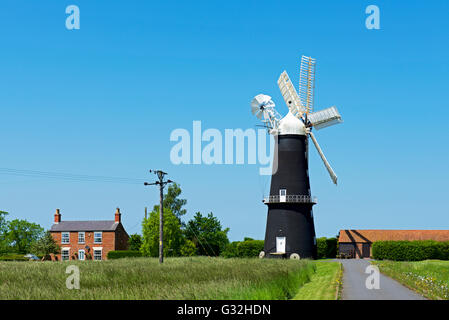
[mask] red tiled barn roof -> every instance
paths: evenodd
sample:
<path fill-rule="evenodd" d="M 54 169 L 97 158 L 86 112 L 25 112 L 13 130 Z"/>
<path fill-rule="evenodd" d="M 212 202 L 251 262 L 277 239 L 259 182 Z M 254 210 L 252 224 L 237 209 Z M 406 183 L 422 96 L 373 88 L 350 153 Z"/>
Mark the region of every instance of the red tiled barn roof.
<path fill-rule="evenodd" d="M 338 242 L 342 243 L 347 242 L 370 242 L 388 240 L 407 240 L 411 241 L 416 240 L 426 240 L 445 241 L 449 241 L 449 230 L 357 230 L 351 229 L 353 230 L 340 230 Z"/>

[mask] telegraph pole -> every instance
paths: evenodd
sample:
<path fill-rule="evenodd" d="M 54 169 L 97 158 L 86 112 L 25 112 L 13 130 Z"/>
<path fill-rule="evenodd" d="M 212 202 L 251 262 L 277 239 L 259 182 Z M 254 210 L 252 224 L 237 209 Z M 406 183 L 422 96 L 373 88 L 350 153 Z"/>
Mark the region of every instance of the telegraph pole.
<path fill-rule="evenodd" d="M 160 191 L 160 216 L 159 231 L 160 235 L 159 248 L 159 263 L 163 263 L 163 226 L 164 222 L 163 215 L 163 190 L 165 186 L 166 185 L 173 182 L 174 181 L 168 180 L 164 181 L 164 176 L 168 173 L 166 173 L 161 170 L 151 170 L 148 172 L 156 174 L 158 179 L 156 182 L 152 183 L 145 182 L 144 184 L 145 186 L 154 185 L 159 185 Z"/>

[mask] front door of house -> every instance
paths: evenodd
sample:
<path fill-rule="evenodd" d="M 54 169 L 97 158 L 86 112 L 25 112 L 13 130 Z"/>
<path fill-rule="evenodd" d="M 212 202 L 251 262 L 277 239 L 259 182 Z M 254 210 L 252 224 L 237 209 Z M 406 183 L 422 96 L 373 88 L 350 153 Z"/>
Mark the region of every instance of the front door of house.
<path fill-rule="evenodd" d="M 286 237 L 276 237 L 276 252 L 279 253 L 285 253 L 286 239 Z"/>
<path fill-rule="evenodd" d="M 78 255 L 78 259 L 81 260 L 85 260 L 85 251 L 83 250 L 79 250 Z"/>

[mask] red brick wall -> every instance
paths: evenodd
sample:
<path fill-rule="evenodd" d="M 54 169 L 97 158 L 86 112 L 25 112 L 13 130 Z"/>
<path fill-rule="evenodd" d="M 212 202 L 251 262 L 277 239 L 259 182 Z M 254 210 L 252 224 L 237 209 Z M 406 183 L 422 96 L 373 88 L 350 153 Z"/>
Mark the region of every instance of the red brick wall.
<path fill-rule="evenodd" d="M 116 250 L 128 250 L 128 243 L 129 237 L 122 225 L 120 222 L 116 230 L 115 249 Z"/>
<path fill-rule="evenodd" d="M 85 244 L 78 244 L 78 232 L 70 232 L 70 244 L 61 244 L 61 232 L 52 232 L 52 235 L 58 245 L 62 247 L 70 247 L 70 260 L 78 258 L 73 256 L 80 249 L 84 249 L 86 255 L 91 254 L 93 260 L 93 247 L 102 247 L 102 260 L 107 259 L 107 253 L 112 250 L 115 250 L 116 245 L 115 242 L 115 231 L 102 231 L 102 243 L 94 243 L 94 232 L 89 232 L 85 231 Z M 85 249 L 86 245 L 90 247 L 90 251 L 89 252 Z M 61 254 L 56 255 L 58 260 L 61 260 Z"/>

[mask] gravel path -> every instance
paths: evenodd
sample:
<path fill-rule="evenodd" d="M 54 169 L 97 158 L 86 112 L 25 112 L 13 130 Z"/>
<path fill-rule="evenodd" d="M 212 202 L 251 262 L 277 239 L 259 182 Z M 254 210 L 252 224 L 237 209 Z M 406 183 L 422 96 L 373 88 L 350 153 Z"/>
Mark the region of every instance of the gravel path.
<path fill-rule="evenodd" d="M 400 284 L 400 283 L 380 273 L 379 289 L 366 289 L 366 280 L 370 275 L 370 273 L 365 273 L 366 268 L 371 264 L 368 260 L 358 259 L 343 259 L 338 261 L 342 263 L 344 271 L 343 276 L 342 300 L 425 300 L 424 297 Z"/>

